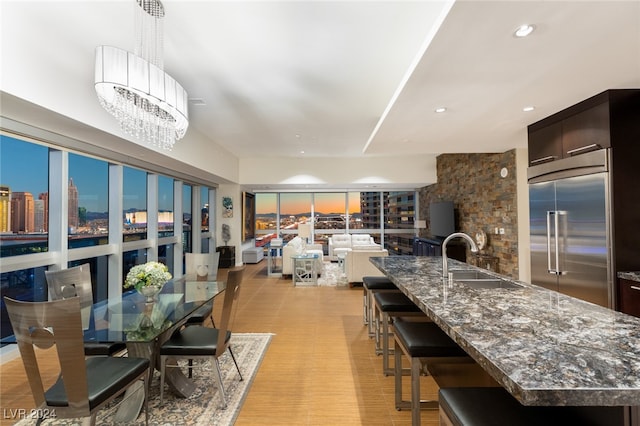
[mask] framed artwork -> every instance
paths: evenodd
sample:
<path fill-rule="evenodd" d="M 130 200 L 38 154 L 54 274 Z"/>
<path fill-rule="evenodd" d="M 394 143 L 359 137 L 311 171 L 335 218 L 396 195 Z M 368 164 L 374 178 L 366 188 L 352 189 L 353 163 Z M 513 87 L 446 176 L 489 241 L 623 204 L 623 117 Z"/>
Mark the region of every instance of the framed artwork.
<path fill-rule="evenodd" d="M 233 201 L 231 197 L 227 196 L 223 196 L 222 199 L 222 205 L 223 209 L 222 216 L 224 218 L 232 218 L 233 216 Z"/>
<path fill-rule="evenodd" d="M 247 241 L 255 237 L 255 194 L 247 192 L 243 192 L 243 209 L 242 213 L 243 217 L 242 224 L 242 228 L 243 242 Z"/>

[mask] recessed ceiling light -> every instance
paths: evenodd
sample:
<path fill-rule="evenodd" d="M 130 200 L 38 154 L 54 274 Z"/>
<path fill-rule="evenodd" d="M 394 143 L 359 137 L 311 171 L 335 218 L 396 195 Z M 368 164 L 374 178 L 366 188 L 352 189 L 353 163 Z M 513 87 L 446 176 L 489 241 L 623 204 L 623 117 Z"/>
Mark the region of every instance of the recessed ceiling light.
<path fill-rule="evenodd" d="M 536 108 L 533 106 L 526 106 L 522 108 L 524 112 L 529 112 L 534 110 Z"/>
<path fill-rule="evenodd" d="M 531 34 L 534 30 L 535 26 L 531 24 L 524 24 L 517 28 L 514 33 L 514 36 L 520 38 L 526 37 Z"/>
<path fill-rule="evenodd" d="M 435 112 L 438 113 L 442 113 L 446 111 L 447 109 L 444 107 L 439 107 L 435 109 Z"/>
<path fill-rule="evenodd" d="M 299 152 L 301 153 L 299 154 L 305 154 L 305 151 L 303 150 Z"/>
<path fill-rule="evenodd" d="M 205 106 L 206 104 L 206 103 L 203 98 L 190 98 L 189 101 L 190 104 L 194 106 Z"/>

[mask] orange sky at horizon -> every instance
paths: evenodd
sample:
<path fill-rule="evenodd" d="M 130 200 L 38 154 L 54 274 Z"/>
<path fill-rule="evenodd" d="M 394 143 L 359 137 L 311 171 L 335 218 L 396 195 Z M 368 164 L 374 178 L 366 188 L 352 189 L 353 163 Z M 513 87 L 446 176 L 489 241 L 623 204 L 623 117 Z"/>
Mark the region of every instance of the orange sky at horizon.
<path fill-rule="evenodd" d="M 311 193 L 280 193 L 281 209 L 281 215 L 294 215 L 311 210 Z M 315 193 L 315 199 L 314 212 L 321 214 L 338 213 L 345 214 L 345 193 Z M 262 214 L 275 213 L 277 210 L 277 193 L 256 193 L 256 214 Z M 350 213 L 360 213 L 360 192 L 349 193 L 349 209 Z"/>

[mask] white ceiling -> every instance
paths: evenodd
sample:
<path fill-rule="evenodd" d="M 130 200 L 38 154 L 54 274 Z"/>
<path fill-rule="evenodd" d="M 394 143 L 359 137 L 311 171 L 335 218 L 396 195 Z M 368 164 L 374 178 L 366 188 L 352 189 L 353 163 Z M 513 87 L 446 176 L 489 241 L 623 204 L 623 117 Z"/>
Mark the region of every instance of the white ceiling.
<path fill-rule="evenodd" d="M 499 152 L 526 145 L 526 125 L 609 88 L 640 88 L 640 1 L 565 2 L 545 1 L 282 1 L 209 1 L 165 0 L 165 70 L 183 85 L 191 98 L 202 99 L 206 105 L 190 105 L 190 131 L 197 131 L 241 158 L 272 157 L 359 157 L 472 152 Z M 95 46 L 106 44 L 134 51 L 133 1 L 2 1 L 2 57 L 19 58 L 2 64 L 2 90 L 11 94 L 16 78 L 32 82 L 27 89 L 13 94 L 53 109 L 55 99 L 55 111 L 101 129 L 114 128 L 111 117 L 98 107 L 93 88 L 93 58 Z M 536 31 L 527 39 L 516 39 L 511 33 L 522 23 L 536 24 Z M 445 114 L 433 113 L 439 105 L 449 108 Z M 523 106 L 534 105 L 534 112 L 523 113 Z"/>

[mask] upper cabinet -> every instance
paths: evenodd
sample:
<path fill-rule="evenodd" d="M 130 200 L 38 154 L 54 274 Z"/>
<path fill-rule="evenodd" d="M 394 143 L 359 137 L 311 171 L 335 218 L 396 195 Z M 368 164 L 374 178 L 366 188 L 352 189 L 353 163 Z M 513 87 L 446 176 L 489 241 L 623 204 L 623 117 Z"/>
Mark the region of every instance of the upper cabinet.
<path fill-rule="evenodd" d="M 622 89 L 620 90 L 608 90 L 553 115 L 528 126 L 529 165 L 533 166 L 603 148 L 608 148 L 619 143 L 625 143 L 638 135 L 637 124 L 640 120 L 640 89 Z"/>

